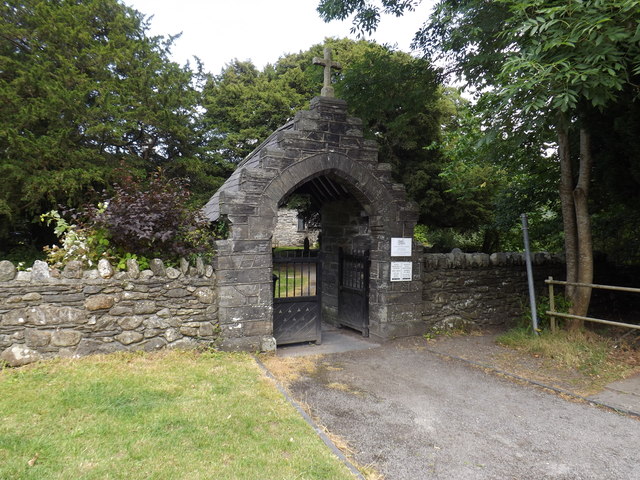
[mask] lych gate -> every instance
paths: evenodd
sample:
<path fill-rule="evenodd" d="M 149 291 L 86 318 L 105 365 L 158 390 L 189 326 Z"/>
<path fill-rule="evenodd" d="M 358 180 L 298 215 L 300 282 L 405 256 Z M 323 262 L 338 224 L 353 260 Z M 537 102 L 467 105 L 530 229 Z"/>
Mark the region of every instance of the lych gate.
<path fill-rule="evenodd" d="M 204 211 L 210 221 L 223 220 L 229 223 L 229 238 L 216 243 L 219 298 L 219 319 L 225 348 L 259 349 L 264 347 L 274 335 L 274 329 L 280 343 L 295 341 L 299 341 L 316 340 L 304 338 L 313 328 L 309 309 L 315 300 L 324 322 L 349 326 L 380 339 L 423 333 L 425 328 L 421 320 L 421 290 L 419 253 L 415 247 L 402 259 L 411 275 L 403 281 L 391 281 L 391 238 L 411 238 L 418 214 L 415 204 L 407 200 L 403 186 L 392 182 L 390 165 L 378 163 L 376 143 L 363 138 L 361 120 L 348 117 L 346 101 L 322 95 L 311 100 L 311 110 L 299 112 L 294 119 L 276 131 L 241 163 L 232 175 L 206 205 Z M 322 236 L 318 260 L 321 267 L 313 280 L 309 278 L 301 283 L 301 288 L 317 287 L 317 291 L 305 290 L 299 300 L 310 304 L 292 307 L 283 324 L 280 316 L 286 309 L 286 304 L 298 301 L 282 297 L 282 261 L 272 255 L 272 238 L 279 208 L 294 194 L 306 194 L 319 212 Z M 308 274 L 312 266 L 296 259 L 287 268 L 296 275 Z"/>

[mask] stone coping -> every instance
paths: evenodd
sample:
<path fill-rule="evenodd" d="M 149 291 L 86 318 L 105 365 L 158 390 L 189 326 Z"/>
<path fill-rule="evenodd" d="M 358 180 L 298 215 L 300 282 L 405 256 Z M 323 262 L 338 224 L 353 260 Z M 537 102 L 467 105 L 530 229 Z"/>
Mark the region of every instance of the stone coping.
<path fill-rule="evenodd" d="M 185 258 L 181 259 L 178 268 L 166 267 L 163 261 L 157 258 L 150 261 L 149 269 L 141 270 L 138 263 L 134 258 L 126 261 L 127 271 L 118 271 L 105 259 L 101 259 L 95 269 L 85 269 L 81 261 L 69 261 L 63 269 L 52 268 L 44 261 L 36 260 L 29 271 L 21 271 L 11 262 L 7 260 L 0 261 L 0 282 L 41 283 L 47 284 L 52 283 L 73 283 L 80 279 L 87 280 L 106 280 L 111 279 L 116 280 L 162 278 L 173 280 L 183 277 L 196 277 L 212 278 L 215 273 L 212 265 L 206 264 L 200 256 L 192 266 Z"/>
<path fill-rule="evenodd" d="M 448 253 L 424 253 L 424 266 L 427 270 L 450 269 L 477 268 L 502 267 L 509 266 L 525 266 L 525 254 L 522 252 L 502 252 L 489 254 L 481 253 L 464 253 L 459 249 L 455 249 Z M 554 254 L 546 252 L 534 252 L 532 255 L 532 265 L 557 265 L 565 263 L 565 258 L 563 254 Z"/>

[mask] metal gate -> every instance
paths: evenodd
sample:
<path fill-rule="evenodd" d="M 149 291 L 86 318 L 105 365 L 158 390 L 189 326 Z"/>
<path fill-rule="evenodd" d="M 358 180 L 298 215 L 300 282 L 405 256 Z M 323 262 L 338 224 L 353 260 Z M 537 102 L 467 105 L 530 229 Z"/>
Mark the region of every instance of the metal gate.
<path fill-rule="evenodd" d="M 321 343 L 321 315 L 320 300 L 321 266 L 319 259 L 319 252 L 312 250 L 288 250 L 273 253 L 273 334 L 278 345 L 303 342 L 312 342 Z"/>
<path fill-rule="evenodd" d="M 338 304 L 338 321 L 340 325 L 349 327 L 359 331 L 366 337 L 369 335 L 368 301 L 369 286 L 370 251 L 358 252 L 347 254 L 340 248 L 339 253 L 339 281 Z"/>

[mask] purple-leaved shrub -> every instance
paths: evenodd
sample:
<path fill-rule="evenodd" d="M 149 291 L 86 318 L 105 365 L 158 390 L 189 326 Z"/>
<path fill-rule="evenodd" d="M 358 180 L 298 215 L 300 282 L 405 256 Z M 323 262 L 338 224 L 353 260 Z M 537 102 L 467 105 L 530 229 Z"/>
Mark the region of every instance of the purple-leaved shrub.
<path fill-rule="evenodd" d="M 161 171 L 156 171 L 145 184 L 136 180 L 123 185 L 115 185 L 113 195 L 104 199 L 102 208 L 88 207 L 84 209 L 89 222 L 96 228 L 104 230 L 113 247 L 119 251 L 139 254 L 149 257 L 156 256 L 167 258 L 211 253 L 214 234 L 200 212 L 189 207 L 190 193 L 186 179 L 168 178 Z"/>

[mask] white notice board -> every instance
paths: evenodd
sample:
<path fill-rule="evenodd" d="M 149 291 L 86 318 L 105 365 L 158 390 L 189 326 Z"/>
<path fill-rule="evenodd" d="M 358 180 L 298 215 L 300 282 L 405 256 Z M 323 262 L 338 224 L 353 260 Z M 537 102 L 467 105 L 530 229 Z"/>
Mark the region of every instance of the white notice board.
<path fill-rule="evenodd" d="M 391 240 L 391 257 L 410 257 L 412 254 L 412 238 L 393 237 Z"/>
<path fill-rule="evenodd" d="M 412 262 L 391 262 L 391 270 L 390 268 L 392 282 L 405 281 L 412 281 Z"/>

